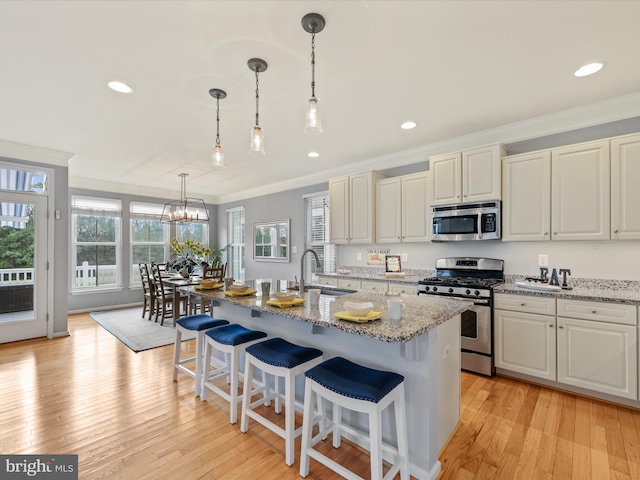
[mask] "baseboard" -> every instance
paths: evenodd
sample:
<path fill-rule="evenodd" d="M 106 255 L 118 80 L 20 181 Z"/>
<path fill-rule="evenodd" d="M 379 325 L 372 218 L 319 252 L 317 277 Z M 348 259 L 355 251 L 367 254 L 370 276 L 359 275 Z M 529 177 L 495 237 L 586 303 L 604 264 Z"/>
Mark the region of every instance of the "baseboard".
<path fill-rule="evenodd" d="M 126 304 L 116 305 L 112 305 L 100 307 L 93 307 L 95 308 L 76 310 L 68 311 L 68 315 L 72 314 L 87 313 L 99 311 L 114 310 L 119 309 L 139 307 L 141 308 L 143 304 L 141 301 L 137 303 Z"/>

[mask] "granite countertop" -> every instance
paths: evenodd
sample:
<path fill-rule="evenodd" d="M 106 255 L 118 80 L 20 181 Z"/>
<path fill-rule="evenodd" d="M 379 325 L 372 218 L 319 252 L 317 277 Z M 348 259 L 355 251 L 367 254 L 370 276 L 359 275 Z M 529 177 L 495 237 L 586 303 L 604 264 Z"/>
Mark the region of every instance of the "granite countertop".
<path fill-rule="evenodd" d="M 462 300 L 452 300 L 438 297 L 381 293 L 359 292 L 340 296 L 320 295 L 319 306 L 309 306 L 308 302 L 301 306 L 284 308 L 274 307 L 266 304 L 267 299 L 261 296 L 260 280 L 244 282 L 257 290 L 258 294 L 247 296 L 226 296 L 221 290 L 197 291 L 198 295 L 247 308 L 254 311 L 267 313 L 328 328 L 333 328 L 357 335 L 369 337 L 389 343 L 403 343 L 425 333 L 469 308 L 473 302 Z M 345 301 L 372 302 L 375 310 L 383 313 L 383 318 L 365 323 L 357 323 L 335 318 L 334 313 L 344 311 L 343 305 Z M 386 300 L 392 296 L 400 297 L 404 300 L 405 308 L 400 322 L 390 322 Z M 187 288 L 193 291 L 193 286 Z"/>
<path fill-rule="evenodd" d="M 508 276 L 505 283 L 493 289 L 495 293 L 519 294 L 523 295 L 582 300 L 608 302 L 640 305 L 640 282 L 636 281 L 605 280 L 589 279 L 573 279 L 567 283 L 573 288 L 571 290 L 549 291 L 543 291 L 533 290 L 521 287 L 515 284 L 515 281 L 521 281 L 525 277 Z"/>
<path fill-rule="evenodd" d="M 356 267 L 350 266 L 345 268 L 347 273 L 341 273 L 338 271 L 335 273 L 323 273 L 318 275 L 324 277 L 349 278 L 359 280 L 372 280 L 397 283 L 401 283 L 416 284 L 420 280 L 427 277 L 435 276 L 435 270 L 403 269 L 403 275 L 391 274 L 386 273 L 384 267 Z"/>

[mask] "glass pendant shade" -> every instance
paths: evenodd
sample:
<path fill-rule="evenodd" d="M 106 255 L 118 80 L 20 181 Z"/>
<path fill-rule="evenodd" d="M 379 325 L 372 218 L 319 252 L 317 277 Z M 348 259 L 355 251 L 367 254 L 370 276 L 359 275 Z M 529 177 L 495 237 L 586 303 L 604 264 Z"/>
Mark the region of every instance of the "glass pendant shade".
<path fill-rule="evenodd" d="M 221 146 L 219 145 L 215 145 L 214 149 L 212 165 L 215 167 L 223 167 L 225 166 L 224 161 L 224 153 Z"/>
<path fill-rule="evenodd" d="M 252 127 L 251 138 L 251 143 L 249 153 L 253 155 L 265 155 L 264 142 L 263 134 L 261 127 L 257 126 Z"/>
<path fill-rule="evenodd" d="M 319 101 L 315 96 L 308 98 L 308 103 L 305 121 L 304 133 L 308 134 L 315 135 L 323 133 L 321 118 L 320 114 Z"/>

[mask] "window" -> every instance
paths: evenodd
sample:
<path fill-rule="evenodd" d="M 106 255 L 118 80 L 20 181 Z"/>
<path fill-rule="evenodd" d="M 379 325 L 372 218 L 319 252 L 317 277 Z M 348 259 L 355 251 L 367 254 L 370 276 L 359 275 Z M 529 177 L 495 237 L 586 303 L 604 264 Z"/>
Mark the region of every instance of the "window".
<path fill-rule="evenodd" d="M 120 248 L 121 236 L 120 232 L 122 204 L 120 200 L 113 199 L 72 196 L 72 264 L 74 268 L 72 291 L 85 291 L 119 286 L 121 277 L 120 268 Z"/>
<path fill-rule="evenodd" d="M 245 274 L 244 255 L 245 243 L 244 245 L 245 227 L 245 212 L 244 207 L 238 207 L 227 210 L 227 221 L 228 241 L 229 247 L 227 250 L 227 275 L 238 280 L 244 280 Z"/>
<path fill-rule="evenodd" d="M 143 263 L 163 263 L 168 257 L 169 226 L 160 222 L 164 205 L 136 202 L 130 202 L 130 214 L 131 264 L 130 285 L 141 286 L 141 281 L 138 264 Z"/>
<path fill-rule="evenodd" d="M 316 266 L 315 259 L 309 253 L 305 258 L 305 270 L 306 274 L 305 282 L 316 282 L 318 274 L 327 273 L 335 273 L 337 260 L 337 249 L 336 245 L 329 243 L 329 196 L 327 192 L 304 196 L 305 240 L 305 249 L 310 248 L 316 251 L 322 265 L 319 270 Z"/>
<path fill-rule="evenodd" d="M 187 240 L 191 240 L 202 243 L 203 245 L 208 246 L 209 244 L 209 240 L 208 225 L 203 223 L 180 223 L 176 225 L 176 237 L 179 243 L 183 243 Z"/>

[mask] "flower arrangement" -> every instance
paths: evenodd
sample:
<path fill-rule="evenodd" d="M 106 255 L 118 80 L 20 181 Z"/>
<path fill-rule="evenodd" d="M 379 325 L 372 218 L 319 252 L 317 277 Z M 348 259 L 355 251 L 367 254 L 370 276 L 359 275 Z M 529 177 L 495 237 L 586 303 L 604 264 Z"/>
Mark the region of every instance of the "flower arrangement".
<path fill-rule="evenodd" d="M 212 250 L 201 243 L 189 239 L 182 243 L 179 242 L 175 237 L 171 239 L 170 245 L 176 256 L 176 257 L 167 263 L 171 263 L 171 268 L 178 270 L 185 268 L 190 272 L 197 266 L 210 266 L 210 259 L 213 254 Z"/>

